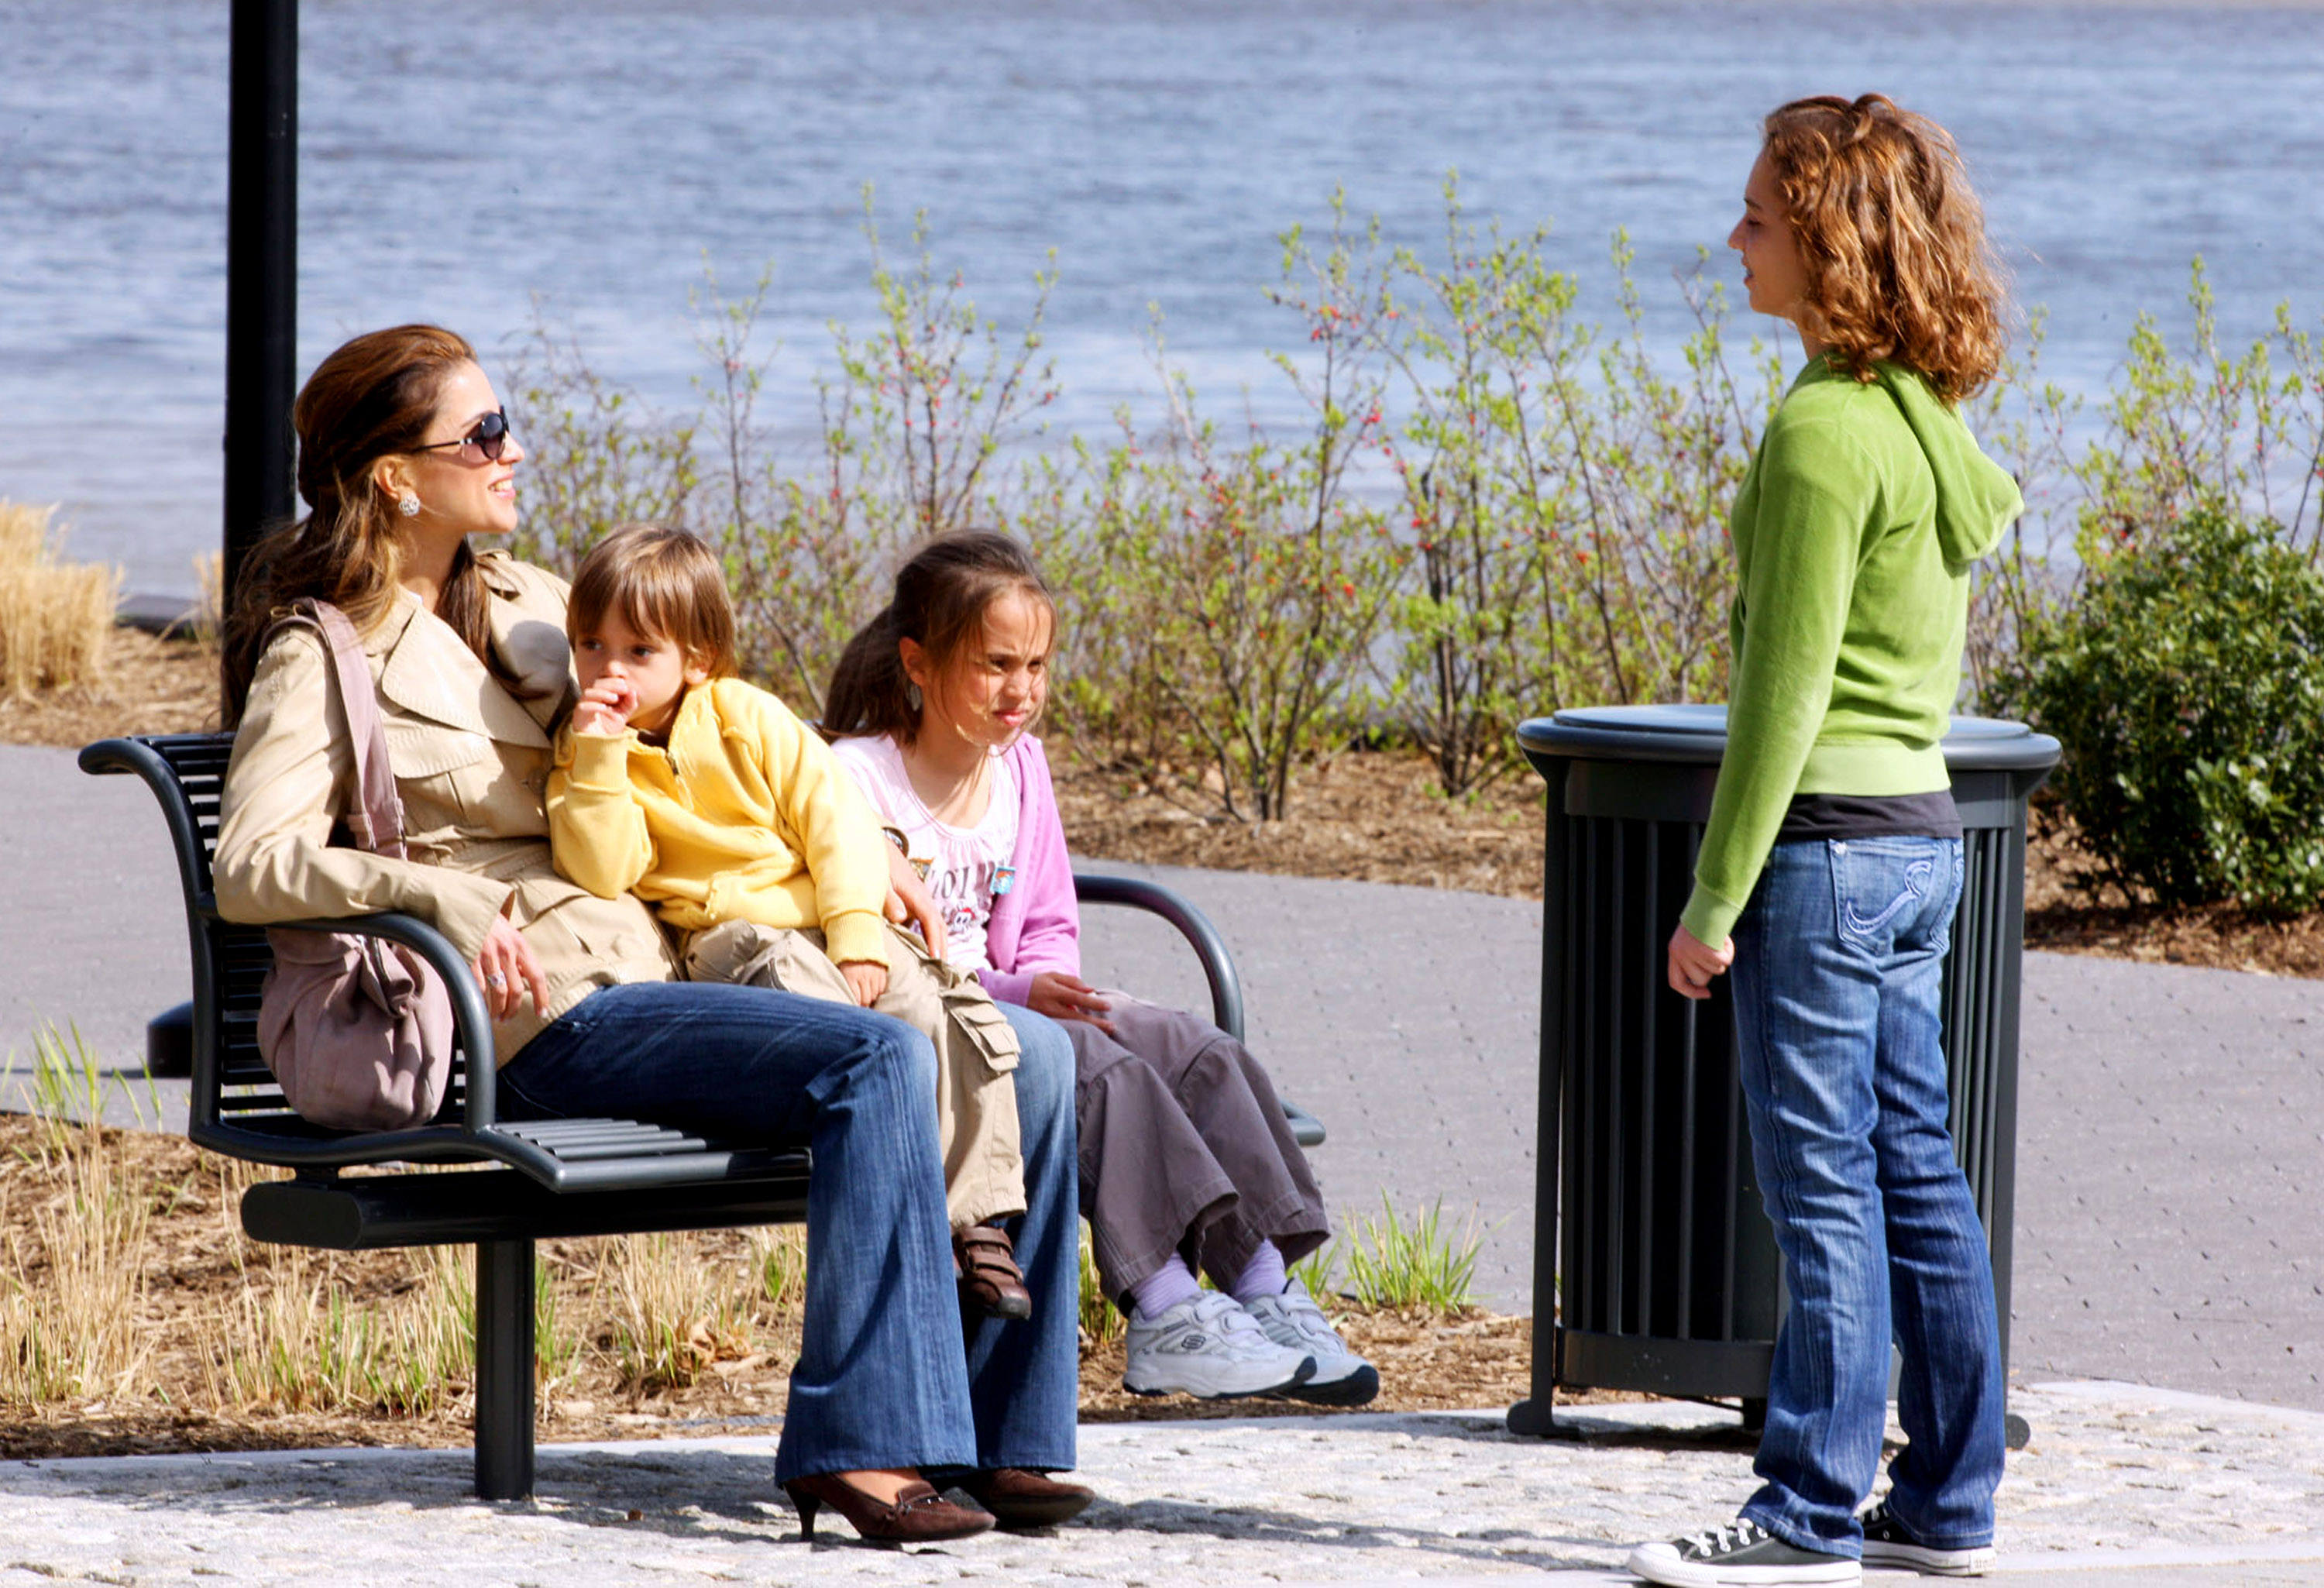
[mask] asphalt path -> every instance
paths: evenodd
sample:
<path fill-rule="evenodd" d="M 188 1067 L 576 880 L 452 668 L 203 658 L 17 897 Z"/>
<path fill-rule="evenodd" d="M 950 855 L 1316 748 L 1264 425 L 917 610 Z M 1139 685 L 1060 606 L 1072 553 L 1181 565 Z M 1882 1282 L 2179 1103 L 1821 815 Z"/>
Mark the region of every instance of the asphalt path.
<path fill-rule="evenodd" d="M 2018 1379 L 2102 1378 L 2324 1411 L 2324 983 L 2034 953 L 2025 957 L 2011 1356 Z M 1212 918 L 1232 950 L 1246 988 L 1251 1039 L 1286 1093 L 1325 1120 L 1331 1137 L 1314 1161 L 1341 1221 L 1441 1207 L 1443 1226 L 1477 1233 L 1479 1297 L 1501 1310 L 1526 1311 L 1531 1297 L 1540 908 L 1522 901 L 1420 888 L 1083 862 L 1084 866 L 1155 877 L 1181 891 Z M 0 1080 L 0 1106 L 22 1107 L 35 1037 L 53 1022 L 117 1077 L 108 1112 L 168 1126 L 183 1119 L 182 1089 L 142 1082 L 144 1021 L 189 993 L 183 909 L 159 814 L 134 779 L 82 777 L 68 751 L 0 745 L 0 1050 L 16 1068 Z M 1087 920 L 1089 979 L 1198 1008 L 1205 999 L 1195 967 L 1166 928 L 1126 911 L 1103 910 Z"/>

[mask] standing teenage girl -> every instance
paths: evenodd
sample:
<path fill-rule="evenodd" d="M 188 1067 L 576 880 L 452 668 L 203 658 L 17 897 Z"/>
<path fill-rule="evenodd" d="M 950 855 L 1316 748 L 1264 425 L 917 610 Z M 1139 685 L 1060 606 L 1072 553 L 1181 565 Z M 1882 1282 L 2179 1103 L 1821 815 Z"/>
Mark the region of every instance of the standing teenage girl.
<path fill-rule="evenodd" d="M 1362 1405 L 1378 1392 L 1377 1371 L 1349 1350 L 1287 1269 L 1329 1236 L 1320 1194 L 1265 1071 L 1239 1041 L 1200 1018 L 1090 986 L 1079 977 L 1076 900 L 1047 760 L 1028 731 L 1045 699 L 1055 610 L 1038 571 L 1022 549 L 1001 535 L 964 532 L 931 540 L 899 573 L 891 605 L 852 641 L 826 695 L 825 726 L 843 734 L 835 748 L 878 808 L 904 833 L 945 917 L 946 959 L 978 976 L 994 998 L 1046 1013 L 1064 1026 L 1075 1051 L 1082 1208 L 1091 1223 L 1100 1280 L 1130 1318 L 1125 1385 L 1135 1392 L 1214 1398 L 1277 1392 L 1331 1405 Z M 1196 1267 L 1211 1275 L 1218 1290 L 1198 1289 Z"/>
<path fill-rule="evenodd" d="M 1960 828 L 1939 744 L 1958 690 L 1971 563 L 1994 547 L 2022 505 L 2011 478 L 1980 454 L 1956 410 L 1997 372 L 2003 298 L 1977 201 L 1944 129 L 1875 96 L 1801 99 L 1771 115 L 1729 245 L 1742 254 L 1750 305 L 1798 328 L 1807 361 L 1765 432 L 1730 515 L 1738 577 L 1728 743 L 1690 900 L 1668 946 L 1669 983 L 1691 999 L 1731 970 L 1741 1075 L 1756 1164 L 1794 1303 L 1779 1328 L 1756 1470 L 1763 1483 L 1734 1522 L 1634 1552 L 1631 1571 L 1672 1584 L 1856 1583 L 1860 1560 L 1966 1575 L 1988 1565 L 2004 1447 L 2001 1362 L 1987 1246 L 1950 1141 L 1938 1002 L 1941 958 L 1961 883 Z M 1904 1360 L 1897 1409 L 1907 1438 L 1885 1502 L 1860 1516 L 1880 1454 L 1892 1337 Z"/>

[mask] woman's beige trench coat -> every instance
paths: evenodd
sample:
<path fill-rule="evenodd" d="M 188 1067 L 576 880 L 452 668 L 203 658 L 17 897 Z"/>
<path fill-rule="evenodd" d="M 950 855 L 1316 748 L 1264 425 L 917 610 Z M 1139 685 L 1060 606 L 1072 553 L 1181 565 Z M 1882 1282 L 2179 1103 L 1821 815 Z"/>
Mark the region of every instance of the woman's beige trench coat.
<path fill-rule="evenodd" d="M 346 716 L 329 679 L 327 644 L 311 628 L 289 627 L 271 642 L 257 668 L 227 771 L 213 874 L 218 909 L 226 919 L 250 924 L 400 909 L 432 922 L 473 963 L 496 915 L 505 915 L 525 936 L 549 983 L 549 1009 L 536 1011 L 529 996 L 493 1032 L 502 1064 L 544 1026 L 602 985 L 675 978 L 671 952 L 646 908 L 632 896 L 604 900 L 557 875 L 551 863 L 544 799 L 552 752 L 551 726 L 574 696 L 565 625 L 567 586 L 555 577 L 491 552 L 479 560 L 491 592 L 491 645 L 531 697 L 521 700 L 501 685 L 449 628 L 404 591 L 365 642 L 402 807 L 410 859 L 394 860 L 330 844 L 335 819 L 353 805 L 353 758 Z"/>

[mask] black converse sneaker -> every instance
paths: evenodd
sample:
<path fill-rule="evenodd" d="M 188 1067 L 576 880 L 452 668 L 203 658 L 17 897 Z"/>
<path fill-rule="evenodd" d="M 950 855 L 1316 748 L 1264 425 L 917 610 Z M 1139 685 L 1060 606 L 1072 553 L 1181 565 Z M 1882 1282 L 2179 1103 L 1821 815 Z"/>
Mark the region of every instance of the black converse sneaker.
<path fill-rule="evenodd" d="M 1860 1518 L 1864 1535 L 1863 1557 L 1866 1564 L 1910 1567 L 1928 1574 L 1959 1576 L 1980 1575 L 1995 1565 L 1997 1552 L 1991 1545 L 1960 1548 L 1943 1548 L 1923 1545 L 1914 1538 L 1894 1517 L 1884 1500 L 1876 1504 Z"/>
<path fill-rule="evenodd" d="M 1748 1585 L 1855 1584 L 1862 1581 L 1859 1562 L 1848 1556 L 1802 1549 L 1775 1537 L 1750 1520 L 1741 1520 L 1676 1540 L 1642 1545 L 1631 1553 L 1625 1568 L 1646 1582 L 1680 1588 L 1743 1588 Z"/>

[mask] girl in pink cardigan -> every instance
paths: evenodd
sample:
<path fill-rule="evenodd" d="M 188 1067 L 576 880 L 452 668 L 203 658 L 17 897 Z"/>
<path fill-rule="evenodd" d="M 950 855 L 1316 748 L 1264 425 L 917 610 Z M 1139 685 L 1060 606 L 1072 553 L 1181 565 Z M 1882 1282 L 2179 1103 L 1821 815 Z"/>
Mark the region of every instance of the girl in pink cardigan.
<path fill-rule="evenodd" d="M 978 976 L 991 994 L 1059 1020 L 1075 1049 L 1081 1195 L 1101 1280 L 1130 1320 L 1125 1386 L 1135 1392 L 1215 1398 L 1277 1393 L 1329 1405 L 1362 1405 L 1377 1395 L 1378 1372 L 1347 1346 L 1287 1269 L 1329 1236 L 1320 1194 L 1265 1070 L 1235 1039 L 1198 1017 L 1090 985 L 1080 978 L 1077 909 L 1067 850 L 1043 748 L 1028 732 L 1045 700 L 1055 606 L 1030 558 L 1006 537 L 973 531 L 934 539 L 899 571 L 891 605 L 852 640 L 828 689 L 824 717 L 841 759 L 906 841 L 944 915 L 945 958 Z M 1196 1269 L 1208 1272 L 1218 1289 L 1199 1288 Z"/>

